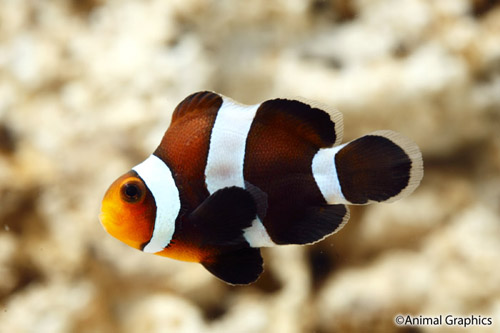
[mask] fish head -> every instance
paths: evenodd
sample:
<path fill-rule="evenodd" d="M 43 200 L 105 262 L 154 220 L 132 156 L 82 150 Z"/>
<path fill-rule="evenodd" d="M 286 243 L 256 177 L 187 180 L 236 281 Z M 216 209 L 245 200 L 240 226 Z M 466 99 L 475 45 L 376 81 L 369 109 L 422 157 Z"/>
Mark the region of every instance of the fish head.
<path fill-rule="evenodd" d="M 153 233 L 156 213 L 156 207 L 154 197 L 144 182 L 135 171 L 129 171 L 114 181 L 105 194 L 101 204 L 100 221 L 106 231 L 114 237 L 132 247 L 142 250 L 143 246 L 151 239 Z"/>

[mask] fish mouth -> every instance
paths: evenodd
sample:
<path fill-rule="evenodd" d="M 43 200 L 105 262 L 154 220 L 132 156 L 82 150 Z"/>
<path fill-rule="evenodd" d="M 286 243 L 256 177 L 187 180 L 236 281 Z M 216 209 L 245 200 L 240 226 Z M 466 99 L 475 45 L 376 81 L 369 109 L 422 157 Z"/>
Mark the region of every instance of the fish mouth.
<path fill-rule="evenodd" d="M 119 215 L 116 215 L 114 210 L 102 210 L 102 208 L 98 216 L 100 223 L 104 228 L 105 230 L 109 232 L 109 227 L 117 227 L 121 226 L 123 221 L 119 218 Z"/>
<path fill-rule="evenodd" d="M 116 220 L 111 217 L 113 216 L 109 211 L 107 212 L 101 210 L 98 216 L 100 223 L 107 231 L 109 226 L 111 222 L 112 224 L 117 225 Z"/>
<path fill-rule="evenodd" d="M 98 216 L 99 221 L 102 226 L 105 230 L 107 230 L 106 226 L 106 222 L 107 214 L 105 214 L 105 213 L 101 211 Z"/>
<path fill-rule="evenodd" d="M 101 224 L 104 225 L 103 220 L 104 222 L 105 216 L 106 215 L 102 212 L 100 212 L 98 216 L 98 218 Z"/>

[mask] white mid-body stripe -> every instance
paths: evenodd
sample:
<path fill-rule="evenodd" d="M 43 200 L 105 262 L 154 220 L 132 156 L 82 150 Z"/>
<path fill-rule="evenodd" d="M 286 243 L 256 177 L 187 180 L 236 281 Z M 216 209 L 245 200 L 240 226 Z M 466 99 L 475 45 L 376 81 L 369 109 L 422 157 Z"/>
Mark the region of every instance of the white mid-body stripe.
<path fill-rule="evenodd" d="M 211 136 L 205 172 L 207 188 L 211 194 L 222 188 L 230 186 L 235 186 L 244 187 L 243 168 L 245 153 L 246 140 L 253 120 L 259 105 L 249 106 L 240 105 L 229 99 L 225 98 L 217 114 Z"/>
<path fill-rule="evenodd" d="M 252 221 L 252 225 L 244 230 L 244 237 L 251 247 L 271 247 L 276 245 L 271 239 L 266 229 L 260 219 L 256 217 L 256 219 Z"/>
<path fill-rule="evenodd" d="M 159 158 L 154 155 L 152 155 L 140 164 L 132 168 L 138 174 L 152 194 L 156 204 L 156 216 L 152 238 L 150 240 L 143 250 L 144 252 L 153 253 L 162 251 L 170 242 L 175 231 L 175 221 L 179 213 L 181 205 L 179 193 L 173 178 L 172 173 L 168 166 Z"/>
<path fill-rule="evenodd" d="M 328 204 L 350 203 L 345 198 L 342 192 L 337 173 L 335 162 L 335 154 L 346 145 L 342 145 L 329 148 L 323 148 L 318 151 L 313 158 L 312 163 L 312 172 L 316 183 Z"/>
<path fill-rule="evenodd" d="M 260 105 L 245 106 L 237 103 L 230 99 L 224 96 L 223 103 L 218 112 L 212 131 L 205 172 L 207 189 L 211 195 L 221 188 L 232 186 L 237 186 L 245 188 L 243 171 L 245 154 L 246 141 L 249 131 L 257 110 Z M 244 230 L 244 236 L 248 243 L 253 247 L 257 247 L 272 246 L 276 245 L 270 238 L 266 230 L 261 221 L 257 218 L 250 227 Z"/>

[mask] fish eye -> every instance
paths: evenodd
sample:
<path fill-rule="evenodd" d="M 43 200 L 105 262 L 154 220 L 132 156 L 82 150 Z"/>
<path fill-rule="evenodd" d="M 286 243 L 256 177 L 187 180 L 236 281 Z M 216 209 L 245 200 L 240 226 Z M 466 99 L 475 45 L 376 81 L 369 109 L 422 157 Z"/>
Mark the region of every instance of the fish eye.
<path fill-rule="evenodd" d="M 131 203 L 136 203 L 140 201 L 144 198 L 145 192 L 144 185 L 137 181 L 133 180 L 134 181 L 129 181 L 122 184 L 121 189 L 121 196 L 124 201 Z"/>

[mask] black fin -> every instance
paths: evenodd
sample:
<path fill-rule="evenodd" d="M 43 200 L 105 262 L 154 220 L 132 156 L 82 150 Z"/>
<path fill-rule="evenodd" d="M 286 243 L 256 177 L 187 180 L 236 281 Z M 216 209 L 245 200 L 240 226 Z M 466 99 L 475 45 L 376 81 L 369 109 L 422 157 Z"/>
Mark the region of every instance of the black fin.
<path fill-rule="evenodd" d="M 268 205 L 268 197 L 267 193 L 266 193 L 256 186 L 246 181 L 245 182 L 245 189 L 250 193 L 256 204 L 258 217 L 262 220 L 264 219 L 267 213 Z"/>
<path fill-rule="evenodd" d="M 273 240 L 279 244 L 308 244 L 317 242 L 338 231 L 349 221 L 349 209 L 344 205 L 340 204 L 330 205 L 325 204 L 320 206 L 306 208 L 305 213 L 301 218 L 296 221 L 290 221 L 287 228 L 281 231 L 278 235 L 274 235 Z"/>
<path fill-rule="evenodd" d="M 332 146 L 340 141 L 343 129 L 342 116 L 339 112 L 333 111 L 327 112 L 313 105 L 304 103 L 298 100 L 278 99 L 264 101 L 260 106 L 255 117 L 256 121 L 272 125 L 291 132 L 309 142 L 315 147 L 319 148 Z"/>
<path fill-rule="evenodd" d="M 215 276 L 227 283 L 235 285 L 248 284 L 257 280 L 263 270 L 263 260 L 260 254 L 260 249 L 247 247 L 235 251 L 223 253 L 216 256 L 208 258 L 207 260 L 202 262 L 202 265 Z"/>
<path fill-rule="evenodd" d="M 193 227 L 198 229 L 202 236 L 202 240 L 205 244 L 228 245 L 240 244 L 246 241 L 243 236 L 243 229 L 250 227 L 257 215 L 255 202 L 248 191 L 239 187 L 229 187 L 218 190 L 211 195 L 199 206 L 190 214 L 188 218 Z"/>
<path fill-rule="evenodd" d="M 365 204 L 371 201 L 394 201 L 411 193 L 419 184 L 423 176 L 423 167 L 422 156 L 416 144 L 400 134 L 390 131 L 378 131 L 350 142 L 335 155 L 335 161 L 338 177 L 342 192 L 346 200 L 354 204 Z"/>
<path fill-rule="evenodd" d="M 223 102 L 222 97 L 215 93 L 207 91 L 203 91 L 201 92 L 193 93 L 178 104 L 173 113 L 171 123 L 173 123 L 185 115 L 189 113 L 198 112 L 215 112 L 216 114 Z"/>

